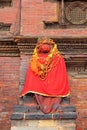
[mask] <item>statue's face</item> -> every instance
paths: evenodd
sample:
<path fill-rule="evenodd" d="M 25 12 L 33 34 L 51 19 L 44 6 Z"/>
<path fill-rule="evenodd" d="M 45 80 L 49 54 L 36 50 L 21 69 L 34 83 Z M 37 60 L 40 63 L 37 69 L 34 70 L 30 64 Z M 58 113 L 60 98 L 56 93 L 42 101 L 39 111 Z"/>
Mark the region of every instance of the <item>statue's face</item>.
<path fill-rule="evenodd" d="M 38 51 L 40 53 L 49 53 L 51 49 L 51 46 L 49 44 L 45 43 L 46 44 L 41 44 L 43 45 L 39 46 Z"/>

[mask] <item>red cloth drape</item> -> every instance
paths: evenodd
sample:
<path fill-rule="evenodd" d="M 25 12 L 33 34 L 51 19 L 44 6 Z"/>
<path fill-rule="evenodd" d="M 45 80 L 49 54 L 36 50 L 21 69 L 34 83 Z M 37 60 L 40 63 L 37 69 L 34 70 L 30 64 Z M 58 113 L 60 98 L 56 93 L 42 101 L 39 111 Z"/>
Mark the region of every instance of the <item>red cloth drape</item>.
<path fill-rule="evenodd" d="M 65 62 L 62 56 L 61 56 L 58 62 L 48 73 L 45 80 L 41 80 L 32 70 L 30 66 L 29 65 L 28 71 L 26 76 L 26 80 L 24 86 L 24 87 L 20 95 L 20 97 L 21 97 L 28 93 L 33 93 L 45 96 L 56 97 L 65 97 L 69 95 L 70 91 L 68 81 L 68 77 L 67 75 Z M 40 58 L 43 59 L 46 57 L 46 55 L 44 55 Z M 57 60 L 56 58 L 58 57 L 55 57 L 54 60 L 55 63 Z M 41 60 L 43 61 L 45 60 Z"/>
<path fill-rule="evenodd" d="M 39 106 L 43 113 L 47 114 L 48 113 L 53 113 L 60 110 L 61 108 L 60 104 L 61 102 L 62 101 L 60 97 L 50 97 L 44 96 L 37 94 L 35 94 L 36 100 L 39 105 Z"/>

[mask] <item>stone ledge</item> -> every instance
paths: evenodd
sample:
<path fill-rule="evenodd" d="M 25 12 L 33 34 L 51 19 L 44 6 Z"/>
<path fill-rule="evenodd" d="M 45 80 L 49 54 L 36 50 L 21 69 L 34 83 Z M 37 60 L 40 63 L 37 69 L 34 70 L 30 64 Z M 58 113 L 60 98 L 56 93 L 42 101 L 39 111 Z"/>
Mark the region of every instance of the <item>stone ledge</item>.
<path fill-rule="evenodd" d="M 23 120 L 24 118 L 24 114 L 13 113 L 11 116 L 11 120 Z"/>
<path fill-rule="evenodd" d="M 37 110 L 36 106 L 25 106 L 21 105 L 18 105 L 14 106 L 13 110 L 14 108 L 14 112 L 21 113 L 35 112 L 38 112 L 38 108 Z M 70 105 L 62 107 L 61 107 L 60 111 L 67 112 L 76 112 L 76 110 L 75 106 L 71 106 Z"/>
<path fill-rule="evenodd" d="M 76 112 L 66 112 L 62 113 L 58 113 L 50 114 L 36 113 L 29 113 L 23 114 L 19 113 L 21 114 L 17 113 L 14 113 L 12 114 L 10 119 L 13 120 L 24 120 L 22 119 L 29 120 L 40 120 L 53 119 L 65 119 L 63 120 L 68 119 L 66 120 L 72 119 L 72 120 L 76 119 Z"/>
<path fill-rule="evenodd" d="M 35 108 L 37 107 L 35 106 L 27 106 L 18 105 L 14 106 L 14 112 L 21 113 L 26 113 L 31 112 L 29 113 L 33 112 L 37 112 L 39 110 Z"/>
<path fill-rule="evenodd" d="M 66 112 L 76 112 L 76 110 L 75 106 L 65 106 L 64 108 L 63 106 L 63 111 Z"/>
<path fill-rule="evenodd" d="M 58 113 L 54 114 L 53 115 L 53 119 L 61 119 L 65 120 L 66 118 L 68 120 L 73 119 L 71 120 L 76 119 L 76 112 L 66 112 L 62 113 L 59 113 L 59 116 Z"/>
<path fill-rule="evenodd" d="M 70 119 L 75 120 L 76 118 L 76 108 L 73 106 L 65 106 L 61 108 L 58 112 L 51 114 L 53 113 L 49 114 L 45 114 L 41 112 L 41 111 L 36 109 L 35 111 L 35 108 L 31 106 L 31 107 L 27 106 L 23 106 L 19 105 L 14 107 L 14 112 L 11 116 L 11 120 L 24 120 L 22 119 L 27 120 L 40 120 L 55 119 L 53 120 L 58 119 L 66 119 L 66 120 Z M 32 108 L 32 111 L 29 111 L 29 109 L 31 109 Z"/>

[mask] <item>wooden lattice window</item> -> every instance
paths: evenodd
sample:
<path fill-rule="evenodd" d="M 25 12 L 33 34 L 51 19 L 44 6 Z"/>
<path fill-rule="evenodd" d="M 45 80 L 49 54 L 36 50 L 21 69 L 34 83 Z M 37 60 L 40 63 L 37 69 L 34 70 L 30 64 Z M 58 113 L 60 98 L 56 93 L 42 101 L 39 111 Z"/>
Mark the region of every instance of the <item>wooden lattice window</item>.
<path fill-rule="evenodd" d="M 85 0 L 81 0 L 77 1 L 73 0 L 58 0 L 53 2 L 59 2 L 59 12 L 58 17 L 59 21 L 57 22 L 49 22 L 45 21 L 44 24 L 45 22 L 45 28 L 87 28 L 87 1 Z"/>
<path fill-rule="evenodd" d="M 2 8 L 7 6 L 11 6 L 12 4 L 12 0 L 0 0 L 0 7 Z"/>
<path fill-rule="evenodd" d="M 0 23 L 0 32 L 5 31 L 10 31 L 11 24 L 9 22 L 8 24 L 4 23 Z"/>

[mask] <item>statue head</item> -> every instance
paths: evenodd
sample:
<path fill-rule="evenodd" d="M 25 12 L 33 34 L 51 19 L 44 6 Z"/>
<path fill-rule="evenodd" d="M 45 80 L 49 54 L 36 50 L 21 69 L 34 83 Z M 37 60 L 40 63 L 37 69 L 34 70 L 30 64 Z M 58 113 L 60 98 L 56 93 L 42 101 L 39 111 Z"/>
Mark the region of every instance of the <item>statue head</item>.
<path fill-rule="evenodd" d="M 39 38 L 36 46 L 38 52 L 41 53 L 46 53 L 50 52 L 50 51 L 53 47 L 55 43 L 52 39 L 48 38 Z"/>

